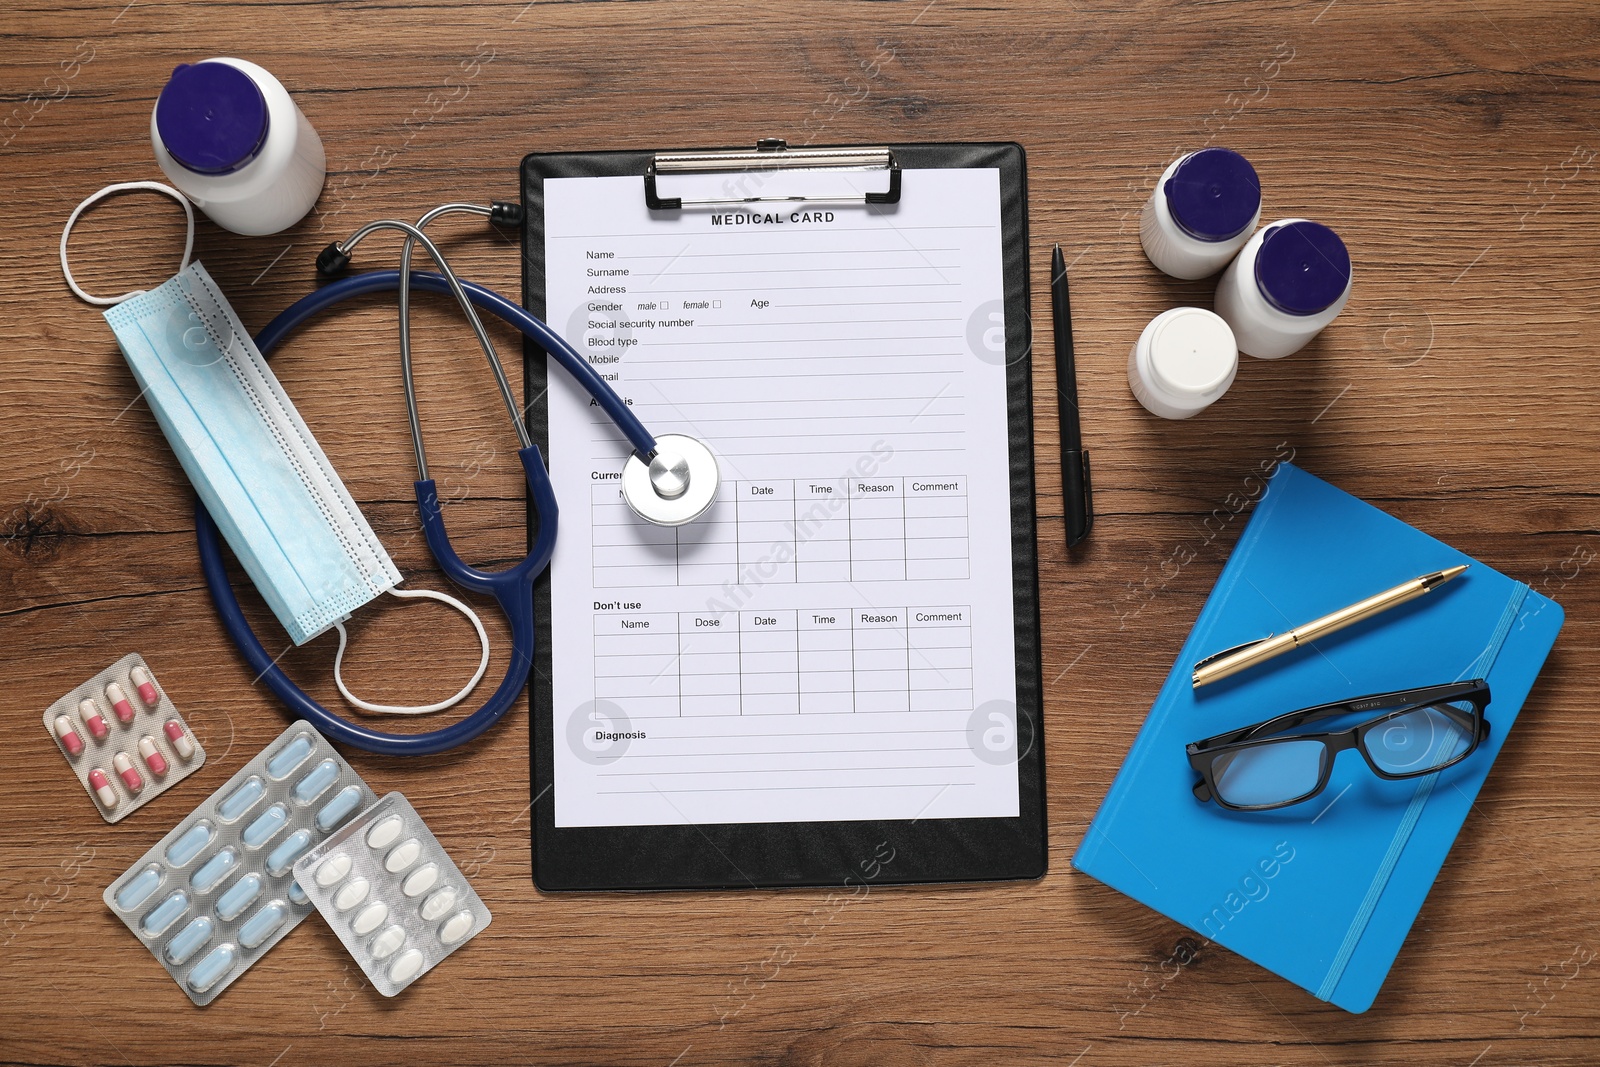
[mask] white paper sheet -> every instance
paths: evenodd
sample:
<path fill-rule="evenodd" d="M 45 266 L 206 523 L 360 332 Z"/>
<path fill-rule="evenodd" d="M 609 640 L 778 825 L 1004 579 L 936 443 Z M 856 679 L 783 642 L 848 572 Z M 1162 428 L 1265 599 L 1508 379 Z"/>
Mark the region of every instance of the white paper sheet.
<path fill-rule="evenodd" d="M 649 216 L 639 177 L 550 179 L 545 182 L 548 320 L 617 387 L 653 434 L 686 433 L 704 440 L 718 457 L 722 480 L 718 499 L 704 519 L 677 529 L 648 526 L 624 505 L 617 478 L 630 447 L 566 374 L 550 369 L 550 466 L 562 513 L 551 579 L 556 825 L 570 826 L 1017 816 L 1014 646 L 998 171 L 907 170 L 900 205 L 770 204 Z M 675 195 L 719 195 L 729 178 L 676 179 Z M 856 174 L 862 188 L 876 187 L 883 175 Z"/>

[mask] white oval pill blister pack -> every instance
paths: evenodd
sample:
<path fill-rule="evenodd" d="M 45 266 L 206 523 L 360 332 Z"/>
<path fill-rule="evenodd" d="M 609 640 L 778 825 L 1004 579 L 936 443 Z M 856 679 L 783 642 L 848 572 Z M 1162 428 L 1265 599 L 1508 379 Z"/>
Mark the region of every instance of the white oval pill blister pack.
<path fill-rule="evenodd" d="M 139 654 L 133 652 L 55 701 L 44 713 L 43 723 L 106 822 L 117 823 L 200 768 L 207 755 L 165 692 L 159 688 L 148 665 Z"/>
<path fill-rule="evenodd" d="M 392 998 L 489 925 L 492 915 L 407 799 L 398 792 L 390 793 L 327 840 L 304 855 L 295 865 L 296 878 L 378 992 Z"/>
<path fill-rule="evenodd" d="M 294 861 L 373 802 L 376 795 L 309 722 L 299 720 L 199 806 L 103 892 L 104 902 L 157 958 L 195 1004 L 206 1005 L 310 913 L 313 906 L 294 878 Z"/>

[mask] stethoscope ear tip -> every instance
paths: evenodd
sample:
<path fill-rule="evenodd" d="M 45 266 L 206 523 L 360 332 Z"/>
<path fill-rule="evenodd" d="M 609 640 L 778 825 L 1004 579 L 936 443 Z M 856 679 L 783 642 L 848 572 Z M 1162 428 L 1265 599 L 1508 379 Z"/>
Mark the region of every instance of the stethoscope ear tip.
<path fill-rule="evenodd" d="M 524 212 L 521 204 L 513 201 L 491 201 L 489 219 L 493 225 L 508 227 L 521 227 L 524 221 Z"/>
<path fill-rule="evenodd" d="M 320 275 L 331 278 L 336 277 L 343 273 L 350 263 L 351 255 L 343 250 L 337 242 L 332 242 L 318 254 L 316 261 L 316 269 Z"/>

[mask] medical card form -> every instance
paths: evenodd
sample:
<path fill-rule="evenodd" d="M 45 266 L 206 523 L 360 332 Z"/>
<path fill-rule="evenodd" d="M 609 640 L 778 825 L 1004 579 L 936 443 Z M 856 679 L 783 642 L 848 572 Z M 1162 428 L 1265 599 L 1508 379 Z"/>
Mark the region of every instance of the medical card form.
<path fill-rule="evenodd" d="M 707 443 L 720 464 L 720 493 L 705 517 L 679 528 L 654 527 L 633 515 L 620 494 L 620 471 L 631 448 L 581 389 L 560 373 L 549 376 L 549 466 L 563 513 L 550 579 L 556 827 L 1017 817 L 1016 685 L 999 172 L 981 168 L 906 170 L 898 205 L 790 202 L 650 213 L 635 175 L 545 180 L 546 316 L 657 434 L 686 433 Z"/>

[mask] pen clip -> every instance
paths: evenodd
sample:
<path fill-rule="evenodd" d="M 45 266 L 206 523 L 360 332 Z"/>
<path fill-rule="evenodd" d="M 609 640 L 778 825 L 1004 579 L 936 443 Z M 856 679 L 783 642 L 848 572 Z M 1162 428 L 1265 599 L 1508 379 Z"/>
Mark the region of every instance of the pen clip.
<path fill-rule="evenodd" d="M 1064 494 L 1067 548 L 1075 547 L 1087 538 L 1092 528 L 1094 519 L 1090 458 L 1088 450 L 1063 452 L 1063 490 Z"/>
<path fill-rule="evenodd" d="M 1084 501 L 1086 515 L 1085 536 L 1092 529 L 1094 521 L 1093 494 L 1089 452 L 1085 449 L 1082 453 L 1082 461 Z"/>
<path fill-rule="evenodd" d="M 1208 665 L 1251 647 L 1261 644 L 1274 637 L 1276 633 L 1270 633 L 1263 638 L 1251 640 L 1205 657 L 1194 664 L 1192 670 L 1197 671 Z"/>

